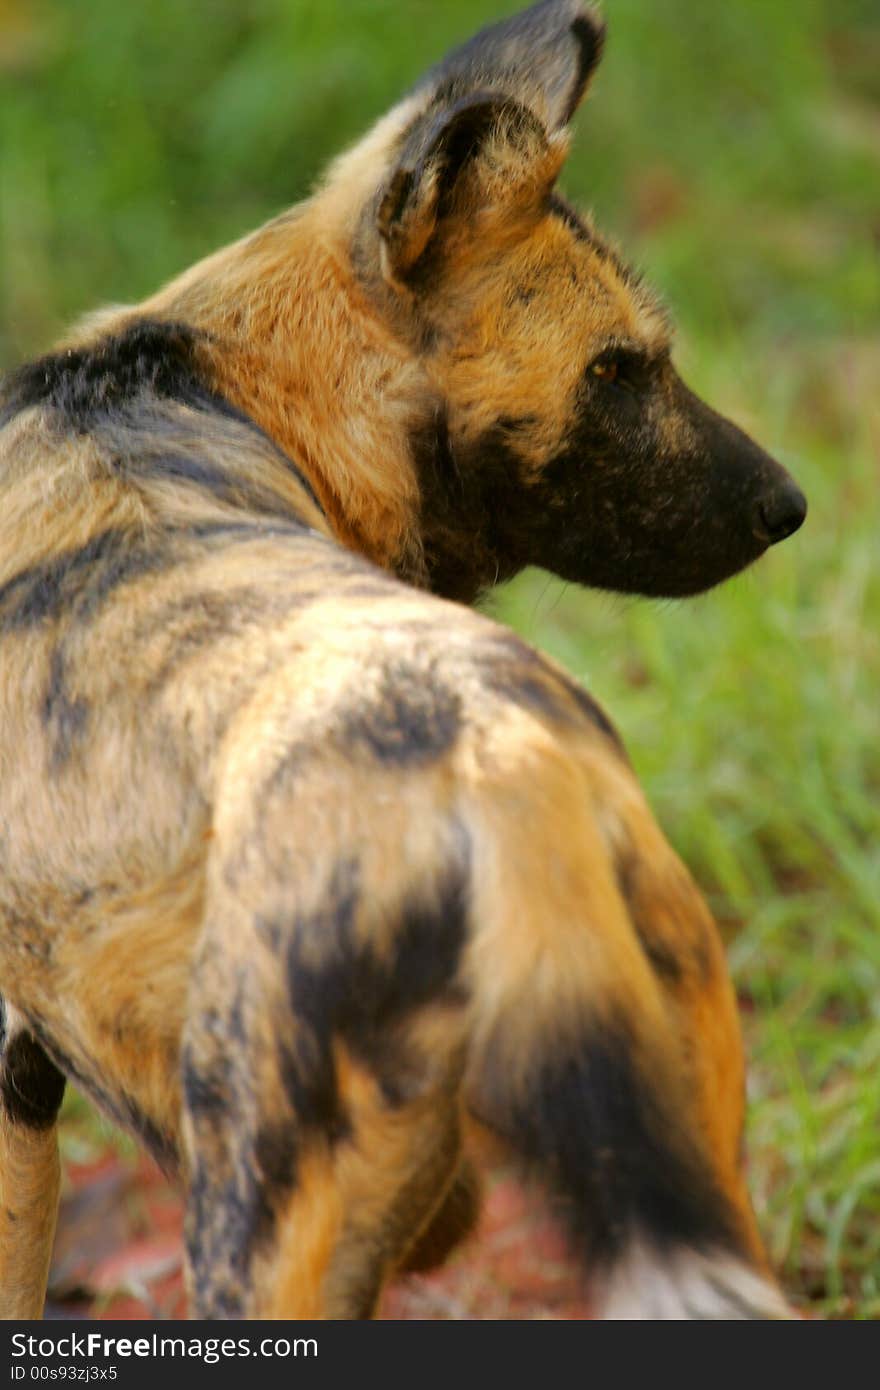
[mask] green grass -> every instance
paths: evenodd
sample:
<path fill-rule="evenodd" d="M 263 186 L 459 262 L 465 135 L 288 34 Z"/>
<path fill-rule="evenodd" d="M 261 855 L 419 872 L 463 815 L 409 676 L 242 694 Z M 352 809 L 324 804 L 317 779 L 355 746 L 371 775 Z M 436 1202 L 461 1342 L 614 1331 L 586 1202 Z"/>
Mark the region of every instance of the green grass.
<path fill-rule="evenodd" d="M 750 1174 L 771 1248 L 792 1293 L 824 1315 L 880 1317 L 880 585 L 878 559 L 880 456 L 880 19 L 875 0 L 747 0 L 701 7 L 688 0 L 607 0 L 611 41 L 564 180 L 567 192 L 594 210 L 669 300 L 680 327 L 678 360 L 696 388 L 751 429 L 799 477 L 812 506 L 805 528 L 748 574 L 696 602 L 657 605 L 586 594 L 529 573 L 495 599 L 495 612 L 563 661 L 606 704 L 622 731 L 663 826 L 708 892 L 725 929 L 744 1007 L 751 1060 Z M 448 42 L 496 15 L 504 0 L 269 0 L 125 6 L 114 0 L 0 0 L 0 364 L 44 347 L 68 318 L 105 300 L 136 298 L 195 258 L 302 195 L 330 156 L 381 112 Z"/>

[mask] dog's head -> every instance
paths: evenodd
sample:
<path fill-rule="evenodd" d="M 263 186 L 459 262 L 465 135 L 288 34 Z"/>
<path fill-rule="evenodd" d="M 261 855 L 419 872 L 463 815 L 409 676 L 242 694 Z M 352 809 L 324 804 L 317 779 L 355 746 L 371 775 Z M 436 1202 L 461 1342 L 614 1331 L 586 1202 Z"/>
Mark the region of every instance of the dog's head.
<path fill-rule="evenodd" d="M 605 30 L 593 11 L 574 0 L 548 0 L 477 35 L 436 67 L 361 145 L 337 163 L 327 190 L 359 190 L 351 219 L 352 254 L 358 274 L 387 321 L 419 356 L 437 397 L 431 418 L 414 429 L 412 444 L 419 476 L 422 539 L 433 589 L 462 598 L 532 562 L 583 584 L 653 595 L 687 595 L 706 589 L 741 569 L 802 525 L 807 504 L 787 472 L 741 431 L 689 391 L 671 362 L 668 320 L 651 293 L 586 219 L 559 197 L 555 186 L 569 145 L 568 126 L 601 55 Z"/>

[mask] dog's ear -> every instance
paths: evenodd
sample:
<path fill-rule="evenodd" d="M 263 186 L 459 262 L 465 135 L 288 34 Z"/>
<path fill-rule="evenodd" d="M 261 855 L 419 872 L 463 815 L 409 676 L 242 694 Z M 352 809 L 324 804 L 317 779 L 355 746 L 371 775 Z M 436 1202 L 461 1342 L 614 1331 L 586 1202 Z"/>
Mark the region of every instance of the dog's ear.
<path fill-rule="evenodd" d="M 555 160 L 543 130 L 528 109 L 492 91 L 477 91 L 464 96 L 419 120 L 411 131 L 379 203 L 377 223 L 382 242 L 383 266 L 388 279 L 405 279 L 444 221 L 463 218 L 468 210 L 491 201 L 490 184 L 494 184 L 494 201 L 513 202 L 526 184 L 537 186 L 542 165 L 545 171 L 544 185 L 552 181 L 565 153 L 563 147 Z"/>
<path fill-rule="evenodd" d="M 544 0 L 525 11 L 485 29 L 433 67 L 417 85 L 416 92 L 431 90 L 434 105 L 452 102 L 477 90 L 492 91 L 529 108 L 549 134 L 566 127 L 582 99 L 601 56 L 605 32 L 604 23 L 593 9 L 577 0 Z"/>
<path fill-rule="evenodd" d="M 445 215 L 507 202 L 548 189 L 559 172 L 567 147 L 564 129 L 583 96 L 602 49 L 604 26 L 592 10 L 574 0 L 548 0 L 481 32 L 427 73 L 412 93 L 418 112 L 402 136 L 379 202 L 377 224 L 381 240 L 383 270 L 388 280 L 404 280 L 430 243 Z"/>

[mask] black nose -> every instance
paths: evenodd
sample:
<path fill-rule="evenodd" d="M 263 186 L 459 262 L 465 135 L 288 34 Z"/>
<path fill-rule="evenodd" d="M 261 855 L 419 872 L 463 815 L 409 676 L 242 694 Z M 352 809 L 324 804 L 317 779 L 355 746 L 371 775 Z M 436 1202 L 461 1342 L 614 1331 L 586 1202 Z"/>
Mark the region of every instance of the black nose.
<path fill-rule="evenodd" d="M 806 498 L 793 481 L 788 480 L 762 499 L 758 504 L 756 532 L 770 544 L 775 544 L 785 539 L 799 529 L 805 518 L 807 510 Z"/>

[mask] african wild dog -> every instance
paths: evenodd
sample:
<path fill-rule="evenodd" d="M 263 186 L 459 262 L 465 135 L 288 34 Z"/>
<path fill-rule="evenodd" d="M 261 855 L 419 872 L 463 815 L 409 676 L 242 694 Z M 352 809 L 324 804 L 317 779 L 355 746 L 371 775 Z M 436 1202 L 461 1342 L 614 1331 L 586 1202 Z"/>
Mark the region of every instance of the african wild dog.
<path fill-rule="evenodd" d="M 786 1306 L 769 1276 L 740 1169 L 743 1067 L 735 1005 L 716 929 L 691 880 L 656 828 L 614 730 L 582 689 L 511 634 L 459 604 L 532 562 L 587 584 L 671 596 L 700 591 L 738 570 L 801 524 L 805 502 L 782 468 L 688 391 L 669 362 L 667 322 L 650 295 L 591 226 L 555 193 L 571 118 L 601 52 L 602 24 L 574 0 L 548 0 L 456 50 L 335 167 L 316 196 L 190 270 L 140 307 L 105 310 L 54 353 L 6 381 L 0 447 L 0 909 L 5 1015 L 0 1222 L 5 1315 L 35 1316 L 43 1299 L 58 1181 L 55 1119 L 66 1076 L 183 1179 L 192 1312 L 200 1317 L 368 1315 L 389 1273 L 440 1256 L 469 1225 L 478 1197 L 461 1138 L 465 1122 L 487 1125 L 554 1189 L 605 1316 L 784 1317 Z"/>

